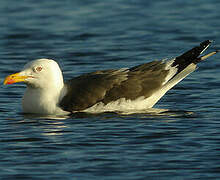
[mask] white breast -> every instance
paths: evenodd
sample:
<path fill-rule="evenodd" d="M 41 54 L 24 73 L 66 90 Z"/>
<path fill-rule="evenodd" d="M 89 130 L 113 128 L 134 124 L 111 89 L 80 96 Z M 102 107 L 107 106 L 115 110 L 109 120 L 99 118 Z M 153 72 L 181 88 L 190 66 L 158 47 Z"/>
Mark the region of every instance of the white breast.
<path fill-rule="evenodd" d="M 64 111 L 57 105 L 59 101 L 60 97 L 60 94 L 54 94 L 50 92 L 46 92 L 46 90 L 39 89 L 27 88 L 22 100 L 23 111 L 26 113 L 48 114 L 56 114 L 56 115 L 60 114 L 64 115 L 70 113 L 65 111 Z"/>

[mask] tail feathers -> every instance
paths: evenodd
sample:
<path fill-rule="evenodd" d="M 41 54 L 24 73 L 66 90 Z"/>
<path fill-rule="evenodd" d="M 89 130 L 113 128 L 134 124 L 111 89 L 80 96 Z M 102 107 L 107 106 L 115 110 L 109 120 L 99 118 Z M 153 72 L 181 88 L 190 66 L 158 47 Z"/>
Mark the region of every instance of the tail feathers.
<path fill-rule="evenodd" d="M 178 69 L 177 74 L 186 68 L 189 64 L 193 63 L 196 64 L 201 61 L 202 61 L 207 58 L 217 53 L 218 51 L 213 52 L 201 57 L 199 57 L 209 46 L 212 42 L 213 41 L 207 40 L 203 42 L 199 45 L 200 46 L 195 47 L 181 55 L 175 58 L 175 59 L 171 66 L 173 67 L 177 67 Z"/>
<path fill-rule="evenodd" d="M 217 51 L 214 51 L 205 55 L 198 58 L 192 63 L 195 63 L 196 64 L 202 61 L 215 54 L 219 52 L 219 50 L 215 50 Z"/>

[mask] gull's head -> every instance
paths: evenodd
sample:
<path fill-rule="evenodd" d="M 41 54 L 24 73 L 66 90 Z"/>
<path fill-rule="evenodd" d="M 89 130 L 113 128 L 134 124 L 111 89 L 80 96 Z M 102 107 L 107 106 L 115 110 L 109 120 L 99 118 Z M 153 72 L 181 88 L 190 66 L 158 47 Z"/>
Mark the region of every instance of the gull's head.
<path fill-rule="evenodd" d="M 4 81 L 4 84 L 11 84 L 19 82 L 23 82 L 28 85 L 27 86 L 35 88 L 47 88 L 50 86 L 54 86 L 52 85 L 58 86 L 63 83 L 63 76 L 58 64 L 53 60 L 47 59 L 37 59 L 26 64 L 21 72 L 20 72 L 7 76 Z"/>

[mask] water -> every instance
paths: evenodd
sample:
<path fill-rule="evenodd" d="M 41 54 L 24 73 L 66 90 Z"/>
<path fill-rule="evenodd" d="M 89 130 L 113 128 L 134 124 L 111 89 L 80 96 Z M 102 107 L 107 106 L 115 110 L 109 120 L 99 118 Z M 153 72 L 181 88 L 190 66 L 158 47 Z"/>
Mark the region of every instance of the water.
<path fill-rule="evenodd" d="M 199 69 L 166 94 L 156 106 L 156 108 L 170 109 L 170 112 L 159 114 L 148 114 L 144 113 L 127 115 L 108 113 L 95 115 L 83 114 L 76 114 L 65 119 L 49 117 L 42 117 L 22 114 L 20 103 L 25 86 L 21 84 L 0 87 L 0 179 L 100 179 L 104 180 L 117 179 L 130 179 L 134 180 L 155 179 L 220 179 L 220 172 L 220 112 L 220 88 L 219 55 L 217 54 L 201 64 Z M 220 48 L 220 16 L 219 12 L 220 2 L 216 0 L 182 1 L 154 1 L 150 0 L 146 1 L 135 0 L 127 1 L 118 0 L 106 1 L 91 0 L 59 1 L 36 1 L 30 0 L 10 1 L 2 0 L 0 4 L 0 78 L 2 82 L 6 75 L 19 71 L 27 61 L 39 58 L 51 58 L 58 61 L 64 73 L 65 79 L 69 79 L 74 76 L 99 69 L 128 67 L 157 59 L 174 57 L 207 39 L 215 40 L 209 51 Z"/>

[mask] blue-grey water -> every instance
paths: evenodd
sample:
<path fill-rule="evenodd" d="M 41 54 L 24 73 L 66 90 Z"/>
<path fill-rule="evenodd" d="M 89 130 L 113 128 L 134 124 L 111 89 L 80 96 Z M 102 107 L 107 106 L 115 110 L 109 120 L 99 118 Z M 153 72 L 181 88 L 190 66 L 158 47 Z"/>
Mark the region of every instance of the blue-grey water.
<path fill-rule="evenodd" d="M 108 180 L 116 179 L 120 180 L 177 179 L 220 179 L 220 55 L 218 54 L 199 65 L 199 69 L 193 73 L 166 94 L 155 107 L 170 110 L 170 112 L 162 114 L 138 114 L 124 115 L 109 113 L 95 115 L 87 114 L 77 114 L 63 119 L 26 115 L 22 114 L 21 101 L 25 86 L 21 84 L 0 87 L 0 179 L 78 179 L 89 180 L 93 179 Z M 57 60 L 63 71 L 66 80 L 83 73 L 101 69 L 129 67 L 153 60 L 174 57 L 180 54 L 207 39 L 215 40 L 207 52 L 220 48 L 220 1 L 216 0 L 181 1 L 145 0 L 147 1 L 135 0 L 126 1 L 120 0 L 103 1 L 95 0 L 66 0 L 62 1 L 24 0 L 15 1 L 3 0 L 0 3 L 0 76 L 1 84 L 5 76 L 19 71 L 27 61 L 39 58 L 51 58 Z"/>

